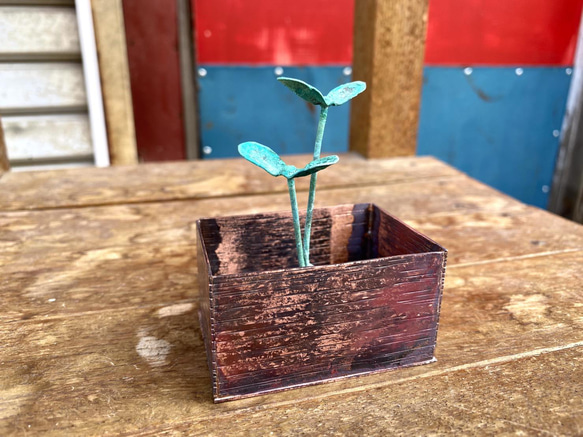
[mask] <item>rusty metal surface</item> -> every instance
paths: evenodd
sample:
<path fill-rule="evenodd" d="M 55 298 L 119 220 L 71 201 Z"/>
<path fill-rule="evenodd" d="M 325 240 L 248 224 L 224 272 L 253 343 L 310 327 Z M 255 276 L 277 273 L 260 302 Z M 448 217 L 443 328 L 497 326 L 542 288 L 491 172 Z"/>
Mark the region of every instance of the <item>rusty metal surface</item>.
<path fill-rule="evenodd" d="M 373 205 L 357 204 L 314 210 L 313 267 L 297 268 L 291 214 L 263 214 L 213 219 L 201 219 L 198 223 L 200 259 L 199 274 L 202 292 L 200 318 L 212 376 L 214 402 L 250 396 L 357 375 L 424 363 L 433 361 L 446 257 L 445 249 Z"/>

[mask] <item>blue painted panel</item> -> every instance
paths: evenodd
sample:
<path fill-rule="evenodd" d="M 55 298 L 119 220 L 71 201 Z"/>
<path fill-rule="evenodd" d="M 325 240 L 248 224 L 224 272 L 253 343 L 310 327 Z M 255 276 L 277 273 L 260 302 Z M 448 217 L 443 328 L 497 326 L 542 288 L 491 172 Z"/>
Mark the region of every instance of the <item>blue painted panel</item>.
<path fill-rule="evenodd" d="M 208 155 L 200 154 L 205 158 L 221 158 L 238 156 L 237 145 L 242 142 L 252 140 L 267 145 L 280 154 L 312 153 L 315 139 L 319 113 L 319 108 L 305 102 L 276 80 L 273 67 L 213 66 L 199 65 L 207 71 L 204 77 L 198 77 L 201 130 L 201 145 L 211 147 L 213 152 Z M 330 108 L 323 143 L 323 154 L 348 151 L 349 104 Z M 285 67 L 283 75 L 300 79 L 316 86 L 325 94 L 332 88 L 351 80 L 350 76 L 343 75 L 343 67 Z"/>
<path fill-rule="evenodd" d="M 571 77 L 566 72 L 566 68 L 523 68 L 520 76 L 514 68 L 474 68 L 467 75 L 462 68 L 426 67 L 424 71 L 424 78 L 417 151 L 418 155 L 433 155 L 449 163 L 472 176 L 524 202 L 545 208 L 548 200 L 548 190 L 550 186 L 560 139 L 555 136 L 560 131 Z"/>

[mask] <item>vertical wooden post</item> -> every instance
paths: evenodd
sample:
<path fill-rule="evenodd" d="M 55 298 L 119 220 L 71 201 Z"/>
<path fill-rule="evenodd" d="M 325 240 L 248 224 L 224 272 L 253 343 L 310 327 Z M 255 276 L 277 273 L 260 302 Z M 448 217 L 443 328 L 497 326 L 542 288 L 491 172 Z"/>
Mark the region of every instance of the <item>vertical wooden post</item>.
<path fill-rule="evenodd" d="M 94 22 L 96 43 L 99 56 L 99 65 L 110 155 L 111 163 L 115 165 L 137 163 L 137 151 L 128 61 L 122 4 L 122 0 L 92 0 L 92 7 Z"/>
<path fill-rule="evenodd" d="M 192 11 L 190 0 L 177 0 L 179 54 L 180 66 L 180 73 L 182 93 L 182 102 L 184 133 L 185 141 L 186 155 L 187 159 L 199 159 L 200 151 L 198 135 L 198 122 L 197 103 L 196 84 L 194 74 L 195 69 L 193 28 L 194 18 Z"/>
<path fill-rule="evenodd" d="M 355 5 L 353 79 L 366 81 L 369 90 L 351 103 L 350 149 L 370 158 L 415 155 L 422 80 L 428 4 L 428 0 L 356 0 Z"/>
<path fill-rule="evenodd" d="M 1 118 L 0 120 L 0 175 L 5 172 L 10 170 L 10 166 L 7 153 L 7 149 L 4 137 Z"/>

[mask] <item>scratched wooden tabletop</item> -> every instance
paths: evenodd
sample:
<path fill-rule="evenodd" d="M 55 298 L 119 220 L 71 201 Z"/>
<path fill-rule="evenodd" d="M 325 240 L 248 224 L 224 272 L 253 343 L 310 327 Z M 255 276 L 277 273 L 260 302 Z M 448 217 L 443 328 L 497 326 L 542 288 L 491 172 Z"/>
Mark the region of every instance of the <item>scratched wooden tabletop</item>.
<path fill-rule="evenodd" d="M 200 217 L 288 209 L 287 184 L 239 160 L 170 163 L 101 169 L 84 169 L 0 174 L 0 435 L 302 435 L 472 434 L 575 435 L 583 434 L 583 227 L 512 199 L 430 157 L 369 161 L 348 154 L 318 177 L 318 206 L 373 201 L 449 249 L 435 363 L 216 405 L 212 403 L 211 384 L 197 318 L 195 220 Z M 305 207 L 307 180 L 299 183 L 299 197 Z M 308 157 L 296 157 L 290 161 L 298 166 Z"/>

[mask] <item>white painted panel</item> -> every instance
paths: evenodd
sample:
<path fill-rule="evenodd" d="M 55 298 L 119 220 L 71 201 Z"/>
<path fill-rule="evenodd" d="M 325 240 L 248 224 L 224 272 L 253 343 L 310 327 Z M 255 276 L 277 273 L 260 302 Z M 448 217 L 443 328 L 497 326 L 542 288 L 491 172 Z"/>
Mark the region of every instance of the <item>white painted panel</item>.
<path fill-rule="evenodd" d="M 0 0 L 0 6 L 60 6 L 74 6 L 74 0 Z"/>
<path fill-rule="evenodd" d="M 0 59 L 34 57 L 40 55 L 51 55 L 59 54 L 71 57 L 80 55 L 80 48 L 75 9 L 70 7 L 6 7 L 0 7 Z"/>
<path fill-rule="evenodd" d="M 7 115 L 14 113 L 24 113 L 31 110 L 46 109 L 49 113 L 51 108 L 58 109 L 69 108 L 85 108 L 87 99 L 85 91 L 82 67 L 80 63 L 17 63 L 15 64 L 0 64 L 0 113 Z"/>
<path fill-rule="evenodd" d="M 56 164 L 32 165 L 20 165 L 11 167 L 10 171 L 14 172 L 29 171 L 40 171 L 53 170 L 73 168 L 86 167 L 94 167 L 93 162 L 89 161 L 81 161 L 79 162 Z"/>
<path fill-rule="evenodd" d="M 9 159 L 13 161 L 67 158 L 65 159 L 93 157 L 93 152 L 91 142 L 91 136 L 88 116 L 80 114 L 72 115 L 24 116 L 11 116 L 3 117 L 2 120 Z"/>
<path fill-rule="evenodd" d="M 88 109 L 90 121 L 95 161 L 96 166 L 101 167 L 105 167 L 110 165 L 108 141 L 105 119 L 100 73 L 96 44 L 91 5 L 91 0 L 75 0 L 82 55 L 83 69 L 87 93 Z"/>

